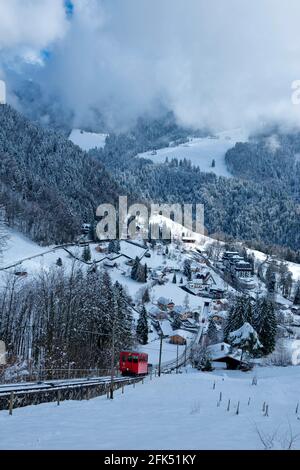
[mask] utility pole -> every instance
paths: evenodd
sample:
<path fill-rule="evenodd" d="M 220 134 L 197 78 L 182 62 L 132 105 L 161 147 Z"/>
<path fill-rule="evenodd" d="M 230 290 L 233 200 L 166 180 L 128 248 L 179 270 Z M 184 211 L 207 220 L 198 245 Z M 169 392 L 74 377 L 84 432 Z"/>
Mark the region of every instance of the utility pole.
<path fill-rule="evenodd" d="M 114 398 L 114 384 L 115 364 L 115 336 L 116 316 L 116 312 L 114 312 L 114 316 L 112 328 L 112 343 L 111 362 L 111 374 L 110 391 L 110 395 L 109 393 L 110 399 L 112 399 Z"/>
<path fill-rule="evenodd" d="M 177 350 L 176 365 L 176 374 L 178 374 L 179 360 L 179 346 L 177 342 Z"/>
<path fill-rule="evenodd" d="M 160 335 L 160 345 L 159 360 L 158 375 L 160 378 L 161 374 L 161 368 L 162 352 L 163 338 L 163 334 L 161 330 Z"/>
<path fill-rule="evenodd" d="M 115 356 L 115 333 L 114 328 L 113 326 L 112 337 L 112 344 L 111 363 L 111 373 L 110 392 L 110 399 L 112 399 L 114 398 L 113 394 L 114 390 L 114 380 Z"/>

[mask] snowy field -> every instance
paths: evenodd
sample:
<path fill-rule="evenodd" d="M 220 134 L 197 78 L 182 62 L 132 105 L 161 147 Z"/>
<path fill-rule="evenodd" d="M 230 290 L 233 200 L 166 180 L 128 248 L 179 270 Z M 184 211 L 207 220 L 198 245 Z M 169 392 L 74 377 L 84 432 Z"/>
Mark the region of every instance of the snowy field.
<path fill-rule="evenodd" d="M 161 163 L 168 157 L 169 161 L 173 158 L 180 160 L 186 159 L 191 161 L 193 165 L 199 166 L 203 172 L 212 172 L 219 176 L 229 177 L 231 176 L 226 167 L 225 160 L 225 154 L 230 148 L 234 147 L 237 142 L 244 142 L 248 140 L 247 135 L 239 129 L 231 131 L 225 131 L 217 134 L 216 138 L 204 137 L 206 138 L 193 138 L 188 144 L 182 144 L 178 146 L 165 148 L 158 150 L 156 155 L 152 155 L 152 152 L 146 152 L 142 154 L 139 154 L 139 157 L 150 159 L 154 162 Z M 211 168 L 213 158 L 215 161 L 215 168 Z"/>
<path fill-rule="evenodd" d="M 47 248 L 41 247 L 37 244 L 26 237 L 20 233 L 12 229 L 8 229 L 7 232 L 8 237 L 6 246 L 1 256 L 0 263 L 0 268 L 17 262 L 22 259 L 40 254 L 47 250 Z"/>
<path fill-rule="evenodd" d="M 113 402 L 101 397 L 89 401 L 73 402 L 62 402 L 60 408 L 53 403 L 16 409 L 10 417 L 7 411 L 0 412 L 0 449 L 122 449 L 126 450 L 139 449 L 265 449 L 257 431 L 272 449 L 287 449 L 292 440 L 292 449 L 300 449 L 300 439 L 296 437 L 300 432 L 300 420 L 295 412 L 299 398 L 300 378 L 300 369 L 293 367 L 286 368 L 259 368 L 249 373 L 229 371 L 216 371 L 212 373 L 193 372 L 169 375 L 159 378 L 148 379 L 144 385 L 140 383 L 135 387 L 126 387 L 124 396 L 118 391 Z M 264 401 L 268 406 L 268 416 L 264 416 L 263 409 Z M 253 375 L 257 376 L 257 385 L 252 385 Z M 227 408 L 229 398 L 231 400 L 229 412 Z M 240 414 L 236 414 L 238 402 Z M 222 400 L 217 407 L 221 392 Z M 215 390 L 212 386 L 216 382 Z"/>
<path fill-rule="evenodd" d="M 74 144 L 79 146 L 83 151 L 88 151 L 94 148 L 103 148 L 105 145 L 105 141 L 108 134 L 86 132 L 79 129 L 73 129 L 69 137 L 69 138 Z"/>

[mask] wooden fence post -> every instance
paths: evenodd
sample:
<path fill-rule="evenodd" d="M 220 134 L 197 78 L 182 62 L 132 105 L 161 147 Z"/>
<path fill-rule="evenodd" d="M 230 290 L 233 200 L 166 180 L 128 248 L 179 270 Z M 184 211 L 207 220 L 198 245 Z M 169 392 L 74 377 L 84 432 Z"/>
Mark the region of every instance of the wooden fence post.
<path fill-rule="evenodd" d="M 266 405 L 265 411 L 265 415 L 264 416 L 268 417 L 269 415 L 269 405 Z"/>
<path fill-rule="evenodd" d="M 10 396 L 9 405 L 9 415 L 12 415 L 13 413 L 14 397 L 14 392 L 11 392 Z"/>

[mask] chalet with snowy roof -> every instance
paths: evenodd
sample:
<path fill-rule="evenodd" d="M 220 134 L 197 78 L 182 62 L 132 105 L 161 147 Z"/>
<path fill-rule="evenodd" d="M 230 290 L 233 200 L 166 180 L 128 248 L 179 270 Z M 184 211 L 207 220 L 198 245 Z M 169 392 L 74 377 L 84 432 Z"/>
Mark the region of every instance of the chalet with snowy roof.
<path fill-rule="evenodd" d="M 225 324 L 226 321 L 228 316 L 228 311 L 213 311 L 209 314 L 209 318 L 210 318 L 216 322 L 217 324 L 221 325 Z"/>
<path fill-rule="evenodd" d="M 104 262 L 104 266 L 108 268 L 113 268 L 117 267 L 117 262 L 114 260 L 106 259 Z"/>
<path fill-rule="evenodd" d="M 157 303 L 158 307 L 162 310 L 172 311 L 173 307 L 174 309 L 175 304 L 172 300 L 164 297 L 160 297 L 157 301 Z"/>
<path fill-rule="evenodd" d="M 179 345 L 179 346 L 183 346 L 187 344 L 187 340 L 191 335 L 192 334 L 188 332 L 183 330 L 175 330 L 169 338 L 169 340 L 170 344 Z"/>
<path fill-rule="evenodd" d="M 193 237 L 183 236 L 182 238 L 182 242 L 186 244 L 194 244 L 196 243 L 196 239 Z"/>
<path fill-rule="evenodd" d="M 157 320 L 163 320 L 168 318 L 168 315 L 166 311 L 161 310 L 158 306 L 152 305 L 148 310 L 148 314 L 153 318 Z"/>
<path fill-rule="evenodd" d="M 181 305 L 175 305 L 172 310 L 171 315 L 175 317 L 176 315 L 180 315 L 184 313 L 185 313 L 186 309 L 186 308 Z"/>
<path fill-rule="evenodd" d="M 91 230 L 92 227 L 91 224 L 85 223 L 83 223 L 81 227 L 81 233 L 84 234 L 89 234 Z"/>
<path fill-rule="evenodd" d="M 202 284 L 203 285 L 208 285 L 213 286 L 211 285 L 216 285 L 215 279 L 209 271 L 204 271 L 206 272 L 198 273 L 196 276 L 196 282 L 200 281 Z"/>
<path fill-rule="evenodd" d="M 212 302 L 212 310 L 215 311 L 220 311 L 227 310 L 228 306 L 228 300 L 226 299 L 218 299 Z"/>
<path fill-rule="evenodd" d="M 173 336 L 174 332 L 171 323 L 167 320 L 163 321 L 161 321 L 160 326 L 160 328 L 164 338 L 168 338 Z"/>
<path fill-rule="evenodd" d="M 223 263 L 226 264 L 226 262 L 230 261 L 233 257 L 238 256 L 239 256 L 239 252 L 235 251 L 225 251 L 222 258 Z"/>
<path fill-rule="evenodd" d="M 233 275 L 239 278 L 244 278 L 251 277 L 252 273 L 252 268 L 249 262 L 245 261 L 243 258 L 239 257 L 238 259 L 235 258 L 231 264 L 230 268 Z"/>
<path fill-rule="evenodd" d="M 242 366 L 242 351 L 239 349 L 233 349 L 228 343 L 222 342 L 223 343 L 218 343 L 207 347 L 207 353 L 210 359 L 214 363 L 219 363 L 223 364 L 228 369 L 233 370 L 237 369 Z"/>

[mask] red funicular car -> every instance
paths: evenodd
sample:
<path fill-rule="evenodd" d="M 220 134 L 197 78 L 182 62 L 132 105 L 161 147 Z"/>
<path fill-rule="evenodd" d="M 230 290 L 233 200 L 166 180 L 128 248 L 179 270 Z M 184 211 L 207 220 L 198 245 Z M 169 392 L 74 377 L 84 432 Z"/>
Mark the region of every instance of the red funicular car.
<path fill-rule="evenodd" d="M 148 373 L 148 355 L 144 353 L 132 352 L 125 351 L 120 353 L 120 370 L 123 375 L 144 375 Z"/>

